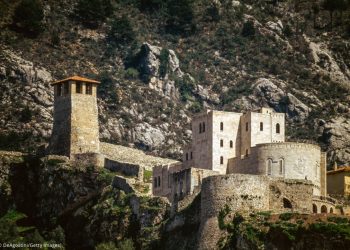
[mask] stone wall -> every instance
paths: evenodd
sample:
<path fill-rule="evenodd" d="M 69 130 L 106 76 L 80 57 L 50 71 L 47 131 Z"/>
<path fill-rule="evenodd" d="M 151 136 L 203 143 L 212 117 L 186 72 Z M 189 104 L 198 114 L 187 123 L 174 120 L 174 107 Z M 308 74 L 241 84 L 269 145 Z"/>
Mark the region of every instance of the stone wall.
<path fill-rule="evenodd" d="M 259 175 L 270 175 L 276 177 L 282 177 L 288 179 L 311 180 L 314 185 L 314 195 L 321 195 L 321 173 L 325 170 L 321 170 L 321 152 L 319 146 L 311 144 L 286 142 L 284 143 L 259 144 L 254 147 L 252 147 L 249 155 L 242 158 L 237 157 L 229 161 L 228 173 L 254 174 Z M 268 169 L 268 161 L 271 161 L 271 173 Z"/>
<path fill-rule="evenodd" d="M 104 165 L 106 169 L 108 169 L 113 172 L 116 172 L 122 175 L 130 177 L 136 177 L 140 180 L 143 180 L 143 176 L 144 172 L 142 167 L 140 165 L 127 163 L 123 162 L 114 161 L 107 158 L 105 158 L 105 162 Z"/>
<path fill-rule="evenodd" d="M 48 149 L 49 153 L 55 155 L 61 155 L 70 156 L 70 142 L 71 122 L 70 124 L 71 116 L 71 100 L 70 96 L 64 96 L 60 97 L 55 97 L 54 106 L 54 114 L 53 116 L 54 120 L 52 134 L 50 139 L 50 143 Z"/>
<path fill-rule="evenodd" d="M 90 153 L 92 152 L 97 153 L 100 151 L 99 146 L 99 133 L 98 114 L 97 101 L 96 96 L 92 95 L 82 94 L 73 94 L 72 92 L 71 99 L 71 150 L 70 148 L 71 155 L 75 154 L 84 153 Z"/>
<path fill-rule="evenodd" d="M 266 176 L 235 174 L 229 175 L 212 176 L 204 179 L 201 191 L 201 223 L 198 237 L 199 249 L 215 249 L 217 243 L 220 238 L 220 230 L 218 230 L 218 214 L 227 204 L 232 211 L 248 212 L 253 210 L 258 211 L 276 210 L 283 211 L 290 211 L 311 212 L 312 192 L 312 184 L 310 181 L 294 180 L 284 180 L 280 178 L 274 178 Z"/>

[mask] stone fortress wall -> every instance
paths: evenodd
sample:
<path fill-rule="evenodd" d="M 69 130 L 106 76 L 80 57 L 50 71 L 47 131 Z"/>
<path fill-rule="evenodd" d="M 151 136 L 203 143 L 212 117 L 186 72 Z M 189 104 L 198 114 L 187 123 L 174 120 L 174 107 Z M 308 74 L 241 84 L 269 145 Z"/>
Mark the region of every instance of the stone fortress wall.
<path fill-rule="evenodd" d="M 242 212 L 259 211 L 266 211 L 271 210 L 279 212 L 290 211 L 291 207 L 293 211 L 297 211 L 303 213 L 312 211 L 312 185 L 311 181 L 303 180 L 286 180 L 282 178 L 274 178 L 266 176 L 237 174 L 231 174 L 229 175 L 212 176 L 204 179 L 201 190 L 201 223 L 199 231 L 199 249 L 215 249 L 217 243 L 220 238 L 218 227 L 218 216 L 221 210 L 227 205 L 233 212 L 238 211 Z"/>
<path fill-rule="evenodd" d="M 319 146 L 311 144 L 288 142 L 278 143 L 259 144 L 251 148 L 250 154 L 246 156 L 234 158 L 229 160 L 228 173 L 236 173 L 260 175 L 266 175 L 274 177 L 282 177 L 288 179 L 311 180 L 314 186 L 313 191 L 314 195 L 325 195 L 325 188 L 321 187 L 321 172 L 325 172 L 326 168 L 325 163 L 321 164 L 321 152 Z"/>

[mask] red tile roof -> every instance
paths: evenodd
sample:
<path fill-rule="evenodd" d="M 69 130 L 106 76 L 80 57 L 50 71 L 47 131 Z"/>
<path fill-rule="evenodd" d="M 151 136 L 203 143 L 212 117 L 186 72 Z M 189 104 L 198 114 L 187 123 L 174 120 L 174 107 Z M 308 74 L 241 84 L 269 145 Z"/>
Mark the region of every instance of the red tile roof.
<path fill-rule="evenodd" d="M 75 81 L 91 83 L 99 84 L 101 82 L 93 80 L 86 78 L 78 76 L 71 76 L 73 77 L 65 78 L 66 79 L 56 81 L 51 84 L 52 85 L 65 82 L 70 81 Z"/>

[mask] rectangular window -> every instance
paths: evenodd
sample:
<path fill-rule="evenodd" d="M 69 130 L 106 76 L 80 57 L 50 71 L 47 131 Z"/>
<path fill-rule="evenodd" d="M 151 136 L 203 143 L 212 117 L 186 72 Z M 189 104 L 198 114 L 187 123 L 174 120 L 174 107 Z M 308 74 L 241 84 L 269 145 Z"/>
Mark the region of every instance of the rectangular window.
<path fill-rule="evenodd" d="M 247 126 L 249 126 L 247 121 L 246 124 L 246 130 L 247 132 L 249 127 Z"/>
<path fill-rule="evenodd" d="M 65 83 L 64 84 L 64 93 L 65 95 L 69 94 L 69 83 L 67 82 Z"/>
<path fill-rule="evenodd" d="M 62 94 L 62 85 L 61 84 L 57 84 L 57 96 L 61 96 Z"/>
<path fill-rule="evenodd" d="M 76 93 L 82 93 L 82 84 L 77 82 L 76 85 Z"/>
<path fill-rule="evenodd" d="M 220 148 L 221 146 L 222 148 L 224 143 L 222 139 L 220 141 Z"/>
<path fill-rule="evenodd" d="M 86 84 L 86 94 L 91 95 L 92 95 L 92 84 Z"/>
<path fill-rule="evenodd" d="M 220 130 L 223 131 L 223 122 L 221 122 L 220 125 Z"/>
<path fill-rule="evenodd" d="M 190 156 L 191 161 L 193 158 L 193 153 L 191 151 Z"/>
<path fill-rule="evenodd" d="M 224 159 L 223 161 L 223 156 L 221 156 L 220 159 L 220 163 L 222 166 Z"/>

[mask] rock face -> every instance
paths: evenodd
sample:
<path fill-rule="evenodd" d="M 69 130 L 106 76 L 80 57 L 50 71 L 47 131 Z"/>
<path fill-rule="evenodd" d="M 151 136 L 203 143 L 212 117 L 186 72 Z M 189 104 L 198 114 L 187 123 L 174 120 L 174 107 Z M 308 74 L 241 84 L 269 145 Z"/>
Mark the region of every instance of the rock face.
<path fill-rule="evenodd" d="M 150 149 L 153 147 L 159 147 L 165 141 L 165 137 L 162 132 L 158 129 L 152 127 L 148 124 L 146 123 L 142 123 L 144 124 L 140 124 L 135 127 L 135 132 L 134 137 L 135 135 L 135 143 L 140 144 L 138 145 L 146 149 Z"/>
<path fill-rule="evenodd" d="M 280 81 L 276 83 L 279 83 L 279 88 L 272 80 L 264 78 L 260 78 L 255 82 L 254 89 L 254 95 L 261 98 L 260 101 L 261 101 L 260 105 L 268 104 L 268 106 L 273 107 L 276 111 L 281 112 L 286 112 L 287 118 L 293 121 L 301 121 L 305 120 L 308 116 L 311 109 L 292 94 L 287 92 L 286 90 L 282 90 L 286 87 L 286 84 Z"/>
<path fill-rule="evenodd" d="M 178 58 L 173 50 L 167 50 L 160 47 L 151 45 L 148 43 L 144 43 L 140 49 L 138 65 L 139 70 L 144 80 L 148 82 L 150 88 L 158 91 L 166 96 L 173 98 L 176 98 L 178 94 L 175 87 L 175 82 L 169 79 L 170 74 L 180 78 L 184 75 L 180 68 L 180 63 Z"/>
<path fill-rule="evenodd" d="M 342 117 L 337 117 L 324 124 L 321 124 L 321 129 L 323 130 L 322 137 L 323 141 L 327 144 L 329 149 L 328 154 L 332 166 L 336 161 L 339 166 L 348 166 L 350 163 L 350 120 Z"/>

